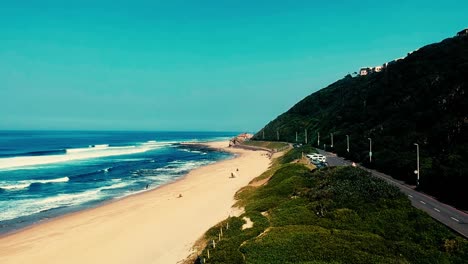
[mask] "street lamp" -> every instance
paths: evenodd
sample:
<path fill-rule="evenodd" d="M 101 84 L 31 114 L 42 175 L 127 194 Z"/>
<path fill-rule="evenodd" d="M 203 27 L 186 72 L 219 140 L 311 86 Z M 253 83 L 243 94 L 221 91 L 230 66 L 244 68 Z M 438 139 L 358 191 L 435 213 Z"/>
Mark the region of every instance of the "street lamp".
<path fill-rule="evenodd" d="M 349 144 L 349 135 L 346 135 L 347 141 L 347 151 L 349 154 L 350 149 Z"/>
<path fill-rule="evenodd" d="M 417 171 L 416 169 L 415 173 L 417 176 L 416 186 L 419 186 L 420 173 L 419 158 L 419 145 L 416 143 L 413 144 L 416 146 L 417 154 Z"/>
<path fill-rule="evenodd" d="M 333 133 L 330 133 L 331 137 L 331 147 L 332 149 L 334 144 L 333 143 Z"/>
<path fill-rule="evenodd" d="M 317 132 L 318 137 L 317 140 L 317 146 L 320 146 L 320 134 L 321 133 Z"/>
<path fill-rule="evenodd" d="M 307 129 L 305 129 L 305 144 L 309 143 L 308 142 L 307 133 Z"/>
<path fill-rule="evenodd" d="M 369 150 L 369 161 L 371 164 L 372 160 L 372 139 L 370 138 L 368 138 L 369 142 L 370 145 L 368 146 L 370 147 Z"/>

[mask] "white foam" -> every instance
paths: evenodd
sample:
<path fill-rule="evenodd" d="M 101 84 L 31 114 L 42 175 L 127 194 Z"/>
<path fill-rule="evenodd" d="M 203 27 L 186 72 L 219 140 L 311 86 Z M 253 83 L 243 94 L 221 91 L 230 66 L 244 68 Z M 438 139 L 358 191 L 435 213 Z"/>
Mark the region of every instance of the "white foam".
<path fill-rule="evenodd" d="M 22 189 L 26 188 L 30 186 L 30 183 L 20 183 L 8 185 L 7 183 L 1 183 L 0 186 L 1 189 L 8 190 Z"/>
<path fill-rule="evenodd" d="M 149 190 L 145 189 L 141 189 L 143 190 L 135 191 L 129 191 L 125 193 L 124 194 L 113 198 L 114 199 L 120 199 L 128 196 L 133 195 L 147 191 Z"/>
<path fill-rule="evenodd" d="M 102 189 L 97 189 L 75 194 L 62 194 L 55 196 L 46 198 L 38 199 L 28 199 L 13 201 L 0 201 L 0 208 L 2 208 L 2 212 L 0 215 L 0 221 L 10 220 L 16 218 L 23 216 L 31 215 L 43 211 L 65 206 L 76 205 L 95 200 L 102 197 L 104 195 L 99 191 Z"/>
<path fill-rule="evenodd" d="M 180 142 L 174 141 L 169 141 L 159 142 L 152 140 L 146 142 L 141 144 L 141 146 L 153 146 L 162 147 L 169 146 L 175 144 Z"/>
<path fill-rule="evenodd" d="M 102 144 L 98 145 L 94 145 L 94 148 L 99 148 L 100 149 L 107 148 L 110 146 L 107 144 Z"/>
<path fill-rule="evenodd" d="M 7 182 L 0 182 L 0 188 L 6 190 L 11 190 L 28 188 L 31 184 L 36 183 L 43 183 L 41 184 L 50 183 L 68 182 L 70 177 L 63 177 L 61 178 L 46 180 L 28 180 L 18 181 L 14 184 L 10 184 Z"/>
<path fill-rule="evenodd" d="M 6 158 L 0 158 L 0 169 L 15 169 L 23 167 L 33 166 L 65 162 L 90 159 L 104 157 L 124 155 L 135 154 L 144 152 L 167 146 L 172 144 L 175 142 L 149 142 L 136 146 L 110 147 L 107 145 L 100 145 L 87 148 L 67 149 L 65 154 L 61 155 L 31 156 L 26 156 Z"/>
<path fill-rule="evenodd" d="M 173 173 L 179 173 L 189 171 L 194 169 L 214 162 L 215 161 L 171 161 L 168 166 L 156 169 L 155 170 L 155 171 L 159 171 Z M 176 168 L 172 166 L 177 165 Z"/>
<path fill-rule="evenodd" d="M 118 182 L 120 183 L 116 183 L 116 184 L 105 187 L 104 187 L 100 190 L 109 190 L 123 188 L 128 186 L 132 184 L 128 182 Z"/>
<path fill-rule="evenodd" d="M 174 180 L 175 178 L 175 176 L 170 174 L 157 174 L 159 175 L 146 177 L 144 178 L 147 179 L 154 181 L 154 182 L 152 185 L 153 187 L 154 183 L 156 183 L 158 187 L 159 185 L 168 183 Z"/>
<path fill-rule="evenodd" d="M 124 159 L 114 159 L 114 161 L 119 162 L 126 162 L 141 161 L 146 161 L 150 159 L 146 158 L 126 158 Z"/>
<path fill-rule="evenodd" d="M 206 155 L 207 153 L 197 150 L 185 149 L 179 149 L 182 151 L 191 153 L 195 153 L 199 154 Z"/>
<path fill-rule="evenodd" d="M 69 181 L 69 177 L 63 177 L 61 178 L 49 180 L 40 180 L 34 182 L 43 183 L 52 183 L 63 182 L 67 182 Z"/>

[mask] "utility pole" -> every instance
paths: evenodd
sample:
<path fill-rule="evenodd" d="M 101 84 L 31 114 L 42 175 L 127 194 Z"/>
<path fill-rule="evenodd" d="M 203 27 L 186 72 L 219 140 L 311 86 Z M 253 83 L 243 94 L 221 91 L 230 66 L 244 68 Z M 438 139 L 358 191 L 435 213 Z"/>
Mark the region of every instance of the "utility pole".
<path fill-rule="evenodd" d="M 350 149 L 349 144 L 349 135 L 346 135 L 347 141 L 347 151 L 349 154 Z"/>
<path fill-rule="evenodd" d="M 305 144 L 307 144 L 308 143 L 307 130 L 306 128 L 305 130 Z"/>
<path fill-rule="evenodd" d="M 266 131 L 262 130 L 263 134 L 263 141 L 265 138 L 265 132 Z"/>
<path fill-rule="evenodd" d="M 371 164 L 372 160 L 372 139 L 370 138 L 368 138 L 370 144 L 369 147 L 370 147 L 369 152 L 369 161 Z"/>
<path fill-rule="evenodd" d="M 279 141 L 279 130 L 277 128 L 277 141 Z"/>
<path fill-rule="evenodd" d="M 317 132 L 318 137 L 317 140 L 317 145 L 319 148 L 320 144 L 320 134 L 321 133 Z"/>
<path fill-rule="evenodd" d="M 332 149 L 334 144 L 333 143 L 333 133 L 330 133 L 331 137 L 331 147 Z"/>
<path fill-rule="evenodd" d="M 413 144 L 416 146 L 417 152 L 417 171 L 416 169 L 415 173 L 417 176 L 416 186 L 418 187 L 419 185 L 420 173 L 419 156 L 419 145 L 416 143 Z"/>

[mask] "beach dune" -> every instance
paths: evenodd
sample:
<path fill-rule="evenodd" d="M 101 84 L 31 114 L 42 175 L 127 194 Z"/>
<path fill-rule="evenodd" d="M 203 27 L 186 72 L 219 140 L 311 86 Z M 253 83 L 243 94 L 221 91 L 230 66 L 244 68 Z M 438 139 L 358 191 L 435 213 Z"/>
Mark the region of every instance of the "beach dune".
<path fill-rule="evenodd" d="M 235 158 L 219 162 L 193 170 L 187 176 L 180 180 L 153 190 L 129 197 L 91 209 L 64 216 L 0 238 L 0 263 L 157 263 L 177 263 L 186 258 L 191 252 L 193 244 L 213 225 L 233 214 L 234 193 L 267 169 L 271 161 L 261 152 L 227 148 L 228 142 L 207 143 L 210 147 L 224 149 L 236 154 Z M 238 169 L 235 179 L 229 176 Z"/>

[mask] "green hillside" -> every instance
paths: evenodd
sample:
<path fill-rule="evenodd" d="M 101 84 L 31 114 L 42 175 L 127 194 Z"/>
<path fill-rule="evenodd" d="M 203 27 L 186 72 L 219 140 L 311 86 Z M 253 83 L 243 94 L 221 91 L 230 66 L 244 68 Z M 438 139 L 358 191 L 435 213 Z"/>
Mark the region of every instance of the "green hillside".
<path fill-rule="evenodd" d="M 351 167 L 326 168 L 312 171 L 301 164 L 289 163 L 283 159 L 278 159 L 266 174 L 272 176 L 267 184 L 258 187 L 246 186 L 237 193 L 238 204 L 245 208 L 245 213 L 238 217 L 230 217 L 208 230 L 204 237 L 205 245 L 195 263 L 256 263 L 260 264 L 289 263 L 463 263 L 468 263 L 468 244 L 466 240 L 454 234 L 425 213 L 413 207 L 407 197 L 396 188 L 377 178 L 370 177 L 366 171 Z M 254 223 L 252 227 L 244 227 L 247 218 Z M 294 150 L 290 150 L 287 155 L 295 155 Z M 308 149 L 299 149 L 299 153 Z"/>
<path fill-rule="evenodd" d="M 466 199 L 468 170 L 468 37 L 456 37 L 447 39 L 439 43 L 428 45 L 409 55 L 404 59 L 391 64 L 381 72 L 353 78 L 349 75 L 323 89 L 308 96 L 267 125 L 255 135 L 254 139 L 277 140 L 277 130 L 280 135 L 280 141 L 295 142 L 296 132 L 300 134 L 299 140 L 304 143 L 304 129 L 308 129 L 308 142 L 317 145 L 317 133 L 320 133 L 320 148 L 325 143 L 330 146 L 330 133 L 334 133 L 334 151 L 341 155 L 375 168 L 414 185 L 416 178 L 414 172 L 416 168 L 416 143 L 420 145 L 421 168 L 420 188 L 442 200 L 468 210 L 468 199 Z M 369 142 L 368 138 L 372 138 L 373 152 L 372 163 L 369 163 Z M 346 134 L 350 139 L 350 153 L 346 152 Z"/>

